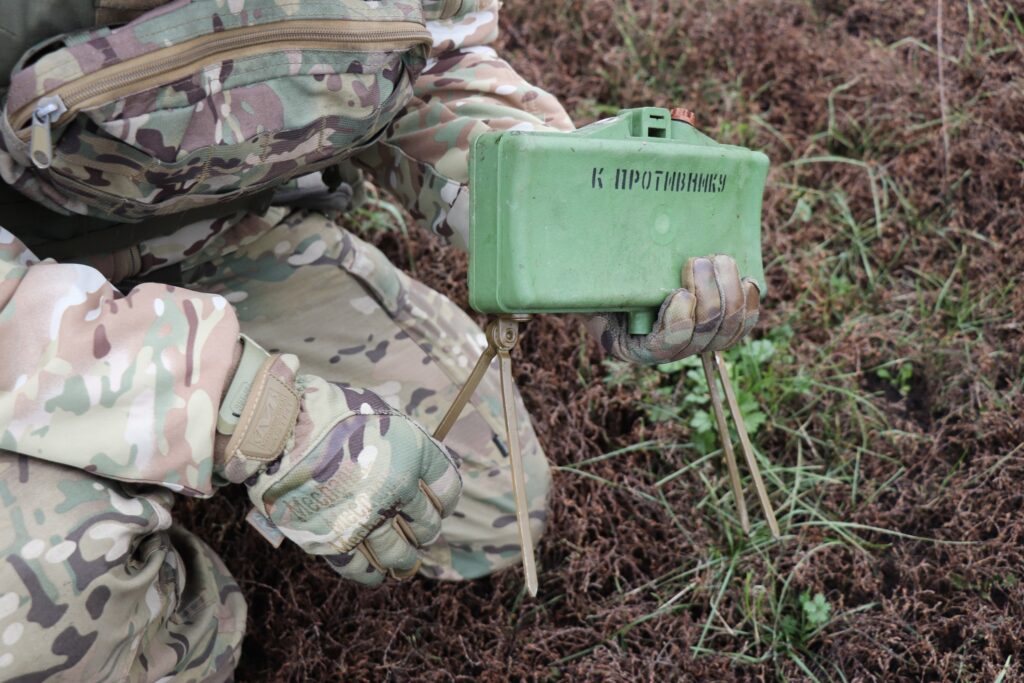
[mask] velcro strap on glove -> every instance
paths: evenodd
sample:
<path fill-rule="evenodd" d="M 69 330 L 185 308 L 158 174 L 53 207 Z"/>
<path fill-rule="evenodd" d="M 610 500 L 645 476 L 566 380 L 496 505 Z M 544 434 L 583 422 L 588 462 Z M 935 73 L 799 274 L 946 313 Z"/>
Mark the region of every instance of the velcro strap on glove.
<path fill-rule="evenodd" d="M 243 482 L 283 453 L 294 430 L 300 406 L 300 398 L 294 382 L 295 371 L 281 354 L 268 355 L 254 372 L 247 365 L 244 351 L 242 360 L 225 397 L 225 405 L 244 403 L 236 424 L 232 425 L 230 437 L 222 455 L 223 474 L 230 482 Z M 260 350 L 251 340 L 245 339 L 246 349 L 251 345 Z"/>

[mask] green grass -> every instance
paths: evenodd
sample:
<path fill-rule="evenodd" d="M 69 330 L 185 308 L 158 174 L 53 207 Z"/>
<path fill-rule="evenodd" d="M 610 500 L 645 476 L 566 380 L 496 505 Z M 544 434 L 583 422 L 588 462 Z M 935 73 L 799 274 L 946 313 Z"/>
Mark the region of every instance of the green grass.
<path fill-rule="evenodd" d="M 848 673 L 822 653 L 827 643 L 849 632 L 858 617 L 879 611 L 881 596 L 851 602 L 847 596 L 807 585 L 801 572 L 823 556 L 878 558 L 898 542 L 953 545 L 957 542 L 857 522 L 858 514 L 910 483 L 903 451 L 933 438 L 912 423 L 954 410 L 943 393 L 966 374 L 987 392 L 991 410 L 1013 411 L 1013 400 L 1024 392 L 1024 377 L 997 391 L 993 379 L 975 371 L 975 354 L 991 346 L 992 329 L 1017 323 L 1011 303 L 1016 284 L 980 287 L 972 279 L 972 245 L 994 246 L 991 237 L 966 226 L 955 196 L 972 172 L 950 169 L 939 201 L 925 202 L 894 161 L 935 147 L 943 131 L 954 138 L 972 133 L 973 109 L 999 94 L 982 90 L 951 104 L 944 116 L 925 109 L 900 118 L 880 107 L 863 117 L 865 77 L 842 80 L 822 94 L 827 115 L 821 127 L 798 136 L 781 130 L 756 103 L 776 84 L 756 84 L 728 63 L 713 69 L 695 60 L 672 61 L 673 41 L 688 42 L 686 26 L 653 28 L 626 2 L 612 17 L 620 40 L 612 59 L 592 66 L 608 83 L 602 98 L 580 98 L 573 116 L 579 122 L 616 113 L 637 91 L 654 90 L 667 102 L 694 103 L 712 115 L 697 115 L 715 123 L 707 132 L 721 142 L 773 150 L 769 191 L 778 204 L 766 227 L 779 246 L 765 270 L 795 284 L 789 297 L 774 300 L 755 338 L 727 352 L 733 382 L 781 528 L 782 539 L 772 539 L 741 463 L 752 533 L 741 530 L 699 360 L 692 358 L 652 369 L 609 361 L 598 371 L 588 365 L 582 346 L 578 360 L 581 387 L 590 384 L 596 371 L 607 386 L 639 389 L 645 421 L 675 425 L 673 441 L 649 439 L 554 468 L 566 476 L 586 479 L 660 511 L 683 538 L 692 538 L 693 520 L 680 518 L 676 504 L 683 490 L 695 497 L 701 525 L 714 530 L 712 544 L 662 574 L 634 586 L 616 580 L 614 599 L 628 604 L 641 595 L 652 610 L 601 632 L 598 640 L 551 662 L 550 680 L 560 677 L 564 667 L 604 647 L 637 648 L 643 624 L 686 614 L 700 621 L 699 638 L 686 644 L 692 655 L 725 657 L 738 665 L 767 665 L 780 680 L 847 681 Z M 969 2 L 966 35 L 948 34 L 942 59 L 950 79 L 1024 49 L 1024 20 L 1007 2 Z M 939 56 L 934 45 L 910 36 L 881 47 L 914 69 L 931 70 Z M 950 579 L 959 590 L 982 594 L 1017 585 L 1017 574 L 979 582 L 954 574 Z M 961 449 L 931 495 L 937 501 L 963 473 L 970 455 Z M 516 603 L 517 618 L 531 620 L 556 607 L 565 595 L 553 595 L 541 604 Z M 369 212 L 381 228 L 403 224 L 399 215 L 380 202 Z M 644 485 L 630 485 L 596 471 L 610 461 Z M 967 661 L 967 640 L 958 653 L 960 680 L 977 680 L 977 671 Z M 1013 449 L 965 484 L 981 483 L 1017 452 Z M 631 456 L 659 453 L 656 469 L 645 469 Z M 1002 665 L 996 681 L 1010 680 L 1017 665 L 1011 656 Z M 582 41 L 566 2 L 562 10 L 569 34 Z M 911 401 L 933 401 L 912 415 Z M 665 79 L 685 71 L 695 77 Z"/>
<path fill-rule="evenodd" d="M 794 359 L 787 351 L 793 331 L 782 325 L 757 341 L 749 341 L 726 353 L 750 433 L 755 440 L 762 426 L 787 433 L 793 440 L 798 459 L 789 465 L 758 451 L 759 461 L 773 497 L 783 534 L 789 539 L 802 528 L 819 527 L 820 541 L 787 569 L 776 566 L 777 555 L 787 543 L 773 541 L 751 495 L 747 498 L 754 529 L 749 537 L 740 530 L 727 480 L 712 466 L 721 459 L 717 433 L 709 417 L 707 389 L 696 358 L 651 369 L 609 361 L 606 383 L 638 386 L 650 397 L 645 406 L 650 421 L 676 421 L 690 430 L 691 438 L 686 447 L 695 458 L 654 482 L 655 495 L 639 490 L 628 491 L 640 500 L 661 504 L 685 534 L 664 494 L 666 488 L 694 475 L 704 485 L 704 495 L 698 504 L 708 522 L 720 531 L 721 545 L 709 549 L 706 557 L 622 594 L 624 598 L 643 590 L 657 601 L 659 608 L 606 635 L 609 641 L 626 642 L 632 629 L 645 622 L 696 608 L 708 610 L 699 640 L 690 646 L 694 654 L 724 654 L 739 663 L 792 662 L 811 677 L 831 679 L 827 663 L 818 661 L 814 652 L 817 638 L 832 626 L 840 627 L 847 616 L 875 608 L 873 602 L 842 610 L 833 608 L 826 595 L 800 590 L 793 581 L 803 561 L 817 553 L 841 545 L 863 552 L 882 547 L 860 535 L 863 531 L 885 536 L 885 530 L 869 529 L 842 522 L 836 513 L 821 506 L 827 490 L 838 487 L 851 491 L 851 505 L 856 504 L 859 468 L 846 459 L 823 457 L 846 433 L 824 438 L 807 435 L 805 423 L 823 401 L 836 401 L 830 410 L 854 417 L 859 424 L 886 427 L 881 412 L 874 409 L 870 399 L 844 385 L 845 376 L 822 371 L 821 380 L 812 380 L 813 370 L 793 367 Z M 654 446 L 646 442 L 557 469 L 580 476 L 595 477 L 586 471 L 589 465 Z M 790 424 L 769 425 L 772 416 L 786 415 Z M 727 650 L 728 644 L 738 640 L 749 644 L 745 649 Z M 881 456 L 863 447 L 855 458 Z M 875 495 L 895 482 L 898 476 L 873 491 Z M 600 483 L 619 487 L 618 483 L 602 479 Z M 594 648 L 574 653 L 582 657 Z"/>
<path fill-rule="evenodd" d="M 837 84 L 827 96 L 828 125 L 796 144 L 757 113 L 737 117 L 758 94 L 739 74 L 731 81 L 701 81 L 697 89 L 659 81 L 663 74 L 693 65 L 666 65 L 657 41 L 643 43 L 650 33 L 625 3 L 615 20 L 629 61 L 616 73 L 631 73 L 677 101 L 698 100 L 719 119 L 713 134 L 719 141 L 757 147 L 773 145 L 791 157 L 775 160 L 773 191 L 784 194 L 783 221 L 773 229 L 786 233 L 799 227 L 825 226 L 825 240 L 808 244 L 792 243 L 768 265 L 805 284 L 785 307 L 781 323 L 728 354 L 754 444 L 767 439 L 782 449 L 757 453 L 777 510 L 784 538 L 773 542 L 756 506 L 748 505 L 754 527 L 749 538 L 740 531 L 730 490 L 718 462 L 722 458 L 698 359 L 689 359 L 655 371 L 608 362 L 605 382 L 641 388 L 649 422 L 676 421 L 689 438 L 662 448 L 692 453 L 691 461 L 654 481 L 651 491 L 630 491 L 641 499 L 659 503 L 685 533 L 663 492 L 683 481 L 699 481 L 705 491 L 699 505 L 706 523 L 719 530 L 719 543 L 697 559 L 682 561 L 677 569 L 622 594 L 650 593 L 659 607 L 606 635 L 607 642 L 627 643 L 634 628 L 645 622 L 688 611 L 705 615 L 699 641 L 689 644 L 693 653 L 725 655 L 742 664 L 773 662 L 779 677 L 793 665 L 810 680 L 848 680 L 843 671 L 817 654 L 822 636 L 840 634 L 853 614 L 877 609 L 876 601 L 838 607 L 831 596 L 802 588 L 798 576 L 800 567 L 816 554 L 841 548 L 858 553 L 879 553 L 890 541 L 909 535 L 843 521 L 897 486 L 908 471 L 892 448 L 896 442 L 926 438 L 899 428 L 893 421 L 892 401 L 905 401 L 925 374 L 943 376 L 943 358 L 971 352 L 995 326 L 1014 323 L 1009 301 L 1014 285 L 977 291 L 966 274 L 970 241 L 989 239 L 958 227 L 952 201 L 924 209 L 913 204 L 903 180 L 891 174 L 888 160 L 934 144 L 942 127 L 953 137 L 964 134 L 972 124 L 971 108 L 994 94 L 982 92 L 954 107 L 945 118 L 923 117 L 902 129 L 882 115 L 864 119 L 848 112 L 859 79 Z M 1024 19 L 1006 2 L 969 2 L 969 29 L 955 51 L 942 54 L 948 69 L 972 70 L 1024 47 Z M 865 328 L 889 332 L 890 346 L 871 350 L 869 365 L 854 370 L 837 349 Z M 950 268 L 898 265 L 938 236 L 955 256 Z M 790 350 L 796 329 L 816 327 L 832 330 L 827 340 L 797 362 Z M 913 37 L 893 42 L 887 49 L 934 65 L 935 48 Z M 586 477 L 588 463 L 629 453 L 622 449 L 560 470 Z M 577 115 L 609 114 L 618 107 L 589 102 Z M 796 545 L 792 538 L 809 527 L 816 527 L 815 543 Z M 877 249 L 896 227 L 903 234 L 895 249 Z M 947 197 L 970 176 L 967 172 L 951 177 Z M 885 477 L 867 481 L 864 473 L 869 460 Z M 829 169 L 826 182 L 807 183 L 807 176 L 822 177 L 821 166 Z M 565 657 L 558 665 L 589 653 L 597 645 Z M 997 681 L 1007 680 L 1012 658 L 1008 658 Z M 922 352 L 933 354 L 926 370 Z M 851 201 L 867 193 L 870 202 Z"/>

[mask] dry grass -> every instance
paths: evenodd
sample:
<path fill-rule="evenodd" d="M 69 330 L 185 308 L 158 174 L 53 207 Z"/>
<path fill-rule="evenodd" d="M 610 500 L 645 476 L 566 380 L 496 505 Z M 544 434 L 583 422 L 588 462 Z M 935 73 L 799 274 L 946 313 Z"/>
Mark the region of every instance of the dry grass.
<path fill-rule="evenodd" d="M 764 149 L 774 161 L 764 211 L 770 291 L 758 335 L 770 340 L 776 354 L 761 363 L 739 353 L 749 391 L 769 418 L 756 436 L 786 536 L 781 543 L 738 535 L 723 500 L 727 487 L 712 461 L 690 445 L 699 436 L 683 399 L 696 391 L 684 374 L 608 368 L 574 322 L 549 317 L 531 324 L 518 364 L 519 381 L 549 455 L 558 466 L 551 531 L 541 545 L 541 597 L 524 601 L 517 572 L 466 585 L 411 584 L 366 591 L 337 582 L 330 571 L 290 548 L 274 552 L 241 523 L 245 504 L 236 491 L 188 508 L 185 519 L 223 553 L 251 602 L 250 625 L 239 680 L 913 680 L 1015 680 L 1020 677 L 1024 621 L 1024 421 L 1024 286 L 1024 13 L 1018 4 L 979 0 L 943 4 L 941 54 L 936 48 L 938 4 L 841 0 L 732 2 L 567 0 L 545 3 L 506 1 L 504 53 L 526 76 L 562 97 L 580 123 L 627 106 L 683 104 L 697 110 L 702 128 L 720 140 Z M 461 258 L 422 235 L 378 234 L 373 237 L 401 264 L 411 250 L 420 277 L 465 303 Z M 807 605 L 818 592 L 832 609 L 824 620 L 811 620 Z"/>

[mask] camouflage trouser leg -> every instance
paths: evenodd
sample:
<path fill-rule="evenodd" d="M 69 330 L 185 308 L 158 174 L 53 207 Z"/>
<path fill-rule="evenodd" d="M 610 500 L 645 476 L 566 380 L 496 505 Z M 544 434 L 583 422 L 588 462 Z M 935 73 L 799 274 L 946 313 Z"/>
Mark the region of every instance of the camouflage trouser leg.
<path fill-rule="evenodd" d="M 170 676 L 175 682 L 229 680 L 236 663 L 245 625 L 246 607 L 238 587 L 216 554 L 194 536 L 173 524 L 170 512 L 174 496 L 165 488 L 122 484 L 48 462 L 0 451 L 0 681 L 158 681 Z"/>
<path fill-rule="evenodd" d="M 440 421 L 486 343 L 481 329 L 449 299 L 399 271 L 379 250 L 348 233 L 322 215 L 296 212 L 257 237 L 236 239 L 237 248 L 193 269 L 189 287 L 222 294 L 235 305 L 243 331 L 269 349 L 298 355 L 303 372 L 370 389 L 432 430 Z M 424 552 L 424 574 L 449 579 L 478 577 L 517 563 L 520 557 L 496 365 L 492 367 L 446 441 L 463 457 L 464 492 L 455 514 L 444 521 L 441 537 Z M 517 392 L 520 439 L 525 459 L 533 536 L 536 540 L 543 532 L 550 478 L 547 462 Z"/>
<path fill-rule="evenodd" d="M 75 469 L 0 451 L 0 681 L 152 681 L 167 677 L 175 682 L 227 680 L 236 664 L 245 623 L 245 605 L 239 589 L 222 563 L 204 543 L 171 522 L 172 494 L 164 488 L 116 483 Z M 190 287 L 223 293 L 236 306 L 244 330 L 268 348 L 297 354 L 305 372 L 371 389 L 431 429 L 437 425 L 484 346 L 483 333 L 466 314 L 446 298 L 400 272 L 378 251 L 321 216 L 296 214 L 267 230 L 235 235 L 224 255 L 196 257 Z M 463 457 L 464 494 L 454 515 L 444 521 L 441 537 L 424 552 L 424 575 L 449 579 L 478 577 L 517 563 L 520 558 L 503 430 L 498 377 L 493 366 L 446 441 Z M 517 396 L 534 539 L 543 532 L 551 475 L 525 409 Z"/>

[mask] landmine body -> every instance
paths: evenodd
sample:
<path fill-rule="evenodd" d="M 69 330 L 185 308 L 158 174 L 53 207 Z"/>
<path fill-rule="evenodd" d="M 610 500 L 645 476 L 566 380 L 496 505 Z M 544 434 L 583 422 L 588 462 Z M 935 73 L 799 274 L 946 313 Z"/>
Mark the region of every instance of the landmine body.
<path fill-rule="evenodd" d="M 515 431 L 510 352 L 519 339 L 519 325 L 538 313 L 628 313 L 631 334 L 649 334 L 663 300 L 680 286 L 680 271 L 689 258 L 718 253 L 733 256 L 742 275 L 753 278 L 765 293 L 761 243 L 761 207 L 769 159 L 761 152 L 717 143 L 694 128 L 692 115 L 682 110 L 643 108 L 624 111 L 570 134 L 517 131 L 485 133 L 475 140 L 470 158 L 471 198 L 469 288 L 471 307 L 498 318 L 487 327 L 488 345 L 434 436 L 442 441 L 492 360 L 498 356 L 526 585 L 531 595 L 536 595 L 538 580 L 523 493 L 525 483 Z M 715 378 L 721 381 L 752 479 L 773 536 L 779 536 L 778 526 L 736 401 L 724 360 L 716 353 L 706 353 L 702 359 L 742 528 L 750 530 L 738 469 Z"/>
<path fill-rule="evenodd" d="M 761 152 L 718 143 L 661 108 L 626 109 L 616 117 L 597 122 L 572 133 L 511 131 L 482 134 L 474 143 L 470 162 L 471 212 L 469 283 L 471 306 L 482 313 L 502 314 L 629 312 L 632 333 L 648 334 L 664 299 L 680 286 L 680 270 L 688 258 L 720 253 L 734 257 L 741 274 L 754 279 L 764 294 L 765 286 L 761 253 L 761 206 L 769 159 Z"/>

